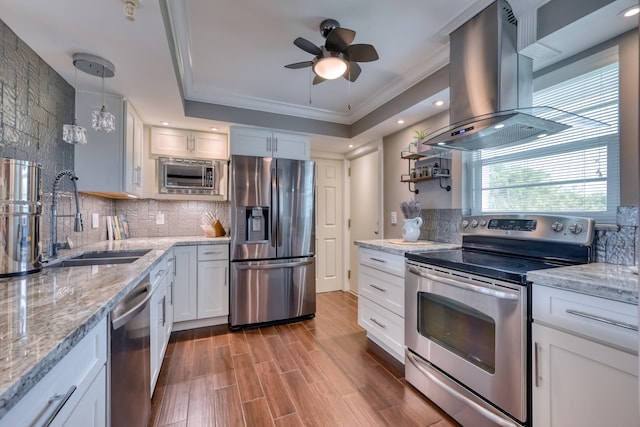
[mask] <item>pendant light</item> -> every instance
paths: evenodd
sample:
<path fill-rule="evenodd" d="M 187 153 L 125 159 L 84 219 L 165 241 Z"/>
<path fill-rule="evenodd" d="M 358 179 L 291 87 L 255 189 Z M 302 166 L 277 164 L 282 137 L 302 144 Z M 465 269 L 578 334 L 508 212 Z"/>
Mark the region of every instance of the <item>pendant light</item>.
<path fill-rule="evenodd" d="M 103 58 L 88 54 L 76 53 L 74 56 L 74 66 L 78 69 L 92 75 L 101 77 L 102 81 L 102 108 L 98 111 L 93 111 L 92 116 L 92 126 L 96 131 L 113 132 L 115 129 L 115 119 L 114 115 L 106 111 L 105 100 L 104 79 L 115 76 L 115 68 L 113 64 Z"/>
<path fill-rule="evenodd" d="M 76 112 L 75 99 L 76 99 L 77 83 L 77 68 L 75 68 L 74 73 L 74 117 L 73 121 L 71 125 L 65 124 L 63 126 L 63 141 L 64 141 L 70 144 L 87 144 L 87 137 L 86 128 L 78 125 L 75 112 Z"/>

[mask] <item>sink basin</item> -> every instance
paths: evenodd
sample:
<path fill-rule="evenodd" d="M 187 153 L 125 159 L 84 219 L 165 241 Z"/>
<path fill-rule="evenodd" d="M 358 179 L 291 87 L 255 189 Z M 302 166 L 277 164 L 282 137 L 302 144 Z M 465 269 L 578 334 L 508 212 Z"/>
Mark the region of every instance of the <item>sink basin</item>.
<path fill-rule="evenodd" d="M 131 263 L 148 253 L 151 249 L 141 249 L 139 250 L 104 251 L 86 252 L 61 262 L 50 265 L 50 267 L 67 267 L 80 266 L 99 265 L 118 264 Z"/>

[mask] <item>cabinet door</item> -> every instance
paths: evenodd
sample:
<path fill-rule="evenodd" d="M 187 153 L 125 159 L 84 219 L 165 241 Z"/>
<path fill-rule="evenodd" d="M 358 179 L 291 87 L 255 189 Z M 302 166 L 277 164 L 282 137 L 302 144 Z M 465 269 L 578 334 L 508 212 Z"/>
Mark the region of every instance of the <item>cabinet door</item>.
<path fill-rule="evenodd" d="M 220 260 L 216 261 L 198 261 L 198 318 L 201 319 L 228 315 L 229 311 L 228 260 Z"/>
<path fill-rule="evenodd" d="M 106 368 L 104 365 L 101 370 L 82 397 L 69 416 L 61 425 L 65 427 L 102 427 L 106 426 L 106 409 L 107 405 L 106 398 Z"/>
<path fill-rule="evenodd" d="M 175 264 L 175 274 L 173 294 L 174 318 L 175 322 L 194 320 L 197 318 L 197 246 L 179 246 L 174 248 Z"/>
<path fill-rule="evenodd" d="M 105 94 L 105 101 L 106 110 L 115 115 L 116 130 L 112 132 L 100 132 L 92 129 L 92 112 L 102 108 L 102 95 L 93 93 L 77 91 L 77 123 L 87 129 L 87 144 L 77 144 L 74 148 L 74 170 L 78 176 L 77 187 L 79 191 L 110 193 L 120 193 L 125 191 L 125 163 L 126 153 L 124 140 L 126 123 L 123 110 L 124 104 L 122 97 Z"/>
<path fill-rule="evenodd" d="M 230 149 L 232 155 L 245 155 L 261 157 L 272 157 L 272 135 L 271 131 L 259 129 L 236 127 L 232 127 L 230 134 Z"/>
<path fill-rule="evenodd" d="M 192 146 L 191 131 L 170 128 L 152 127 L 151 148 L 151 154 L 182 157 L 191 157 L 193 148 Z"/>
<path fill-rule="evenodd" d="M 126 122 L 125 137 L 126 156 L 125 157 L 125 192 L 141 197 L 143 192 L 142 183 L 143 141 L 143 123 L 131 105 L 125 101 Z"/>
<path fill-rule="evenodd" d="M 150 365 L 151 381 L 150 386 L 151 394 L 153 394 L 159 373 L 162 361 L 162 348 L 164 340 L 164 329 L 163 322 L 165 289 L 161 284 L 154 289 L 150 302 Z"/>
<path fill-rule="evenodd" d="M 168 274 L 166 279 L 165 290 L 165 314 L 164 341 L 165 351 L 170 338 L 170 336 L 172 329 L 174 317 L 173 312 L 173 291 L 174 279 L 172 274 Z"/>
<path fill-rule="evenodd" d="M 617 426 L 639 426 L 638 405 L 638 357 L 605 345 L 534 323 L 532 328 L 533 340 L 533 371 L 532 375 L 533 425 L 537 427 L 555 427 L 578 426 L 584 427 Z"/>
<path fill-rule="evenodd" d="M 308 137 L 301 135 L 281 133 L 276 133 L 273 137 L 272 149 L 273 153 L 273 157 L 293 159 L 304 160 L 310 160 L 310 142 Z"/>
<path fill-rule="evenodd" d="M 227 136 L 223 134 L 213 133 L 193 132 L 193 145 L 194 147 L 193 156 L 198 158 L 211 159 L 228 159 L 229 154 L 228 147 Z"/>

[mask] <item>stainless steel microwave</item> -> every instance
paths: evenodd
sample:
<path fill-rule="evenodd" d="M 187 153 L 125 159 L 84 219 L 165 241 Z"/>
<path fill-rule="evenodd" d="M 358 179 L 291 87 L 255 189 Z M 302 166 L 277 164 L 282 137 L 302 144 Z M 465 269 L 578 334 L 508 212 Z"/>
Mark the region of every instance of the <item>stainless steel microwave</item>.
<path fill-rule="evenodd" d="M 159 194 L 209 195 L 226 195 L 226 190 L 227 162 L 219 160 L 207 160 L 175 158 L 159 157 L 158 162 Z"/>

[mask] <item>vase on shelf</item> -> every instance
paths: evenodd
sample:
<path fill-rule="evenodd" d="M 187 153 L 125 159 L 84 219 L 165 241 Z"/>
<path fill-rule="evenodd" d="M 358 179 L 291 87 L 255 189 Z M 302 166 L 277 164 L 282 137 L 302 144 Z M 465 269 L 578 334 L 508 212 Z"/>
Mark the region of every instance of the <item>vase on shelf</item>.
<path fill-rule="evenodd" d="M 402 228 L 402 236 L 405 241 L 413 242 L 417 241 L 420 235 L 420 228 L 423 222 L 422 217 L 417 217 L 415 218 L 408 218 L 404 219 L 404 224 Z"/>

